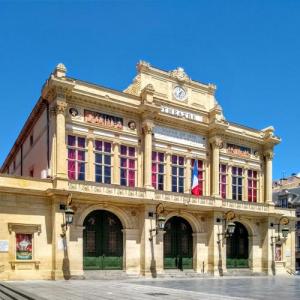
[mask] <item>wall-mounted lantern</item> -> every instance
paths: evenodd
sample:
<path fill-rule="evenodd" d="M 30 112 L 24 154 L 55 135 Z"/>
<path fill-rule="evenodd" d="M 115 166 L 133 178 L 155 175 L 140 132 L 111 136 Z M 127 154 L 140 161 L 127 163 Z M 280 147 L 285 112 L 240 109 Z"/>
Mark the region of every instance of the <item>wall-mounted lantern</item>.
<path fill-rule="evenodd" d="M 279 223 L 270 223 L 271 228 L 272 227 L 277 226 L 277 235 L 271 236 L 271 241 L 277 243 L 281 241 L 281 237 L 280 232 L 280 230 L 283 238 L 283 240 L 287 240 L 286 239 L 288 235 L 290 230 L 289 229 L 287 226 L 289 223 L 289 219 L 286 217 L 282 217 L 279 221 Z"/>
<path fill-rule="evenodd" d="M 164 207 L 162 203 L 160 203 L 156 206 L 155 213 L 151 213 L 152 215 L 155 214 L 156 224 L 155 228 L 149 230 L 150 232 L 150 236 L 149 240 L 152 241 L 154 236 L 156 236 L 159 232 L 164 230 L 166 218 L 165 217 L 163 214 L 164 212 Z M 156 233 L 153 235 L 152 231 Z"/>
<path fill-rule="evenodd" d="M 236 216 L 234 212 L 232 211 L 227 211 L 223 216 L 223 218 L 218 218 L 216 219 L 217 223 L 224 222 L 224 231 L 220 233 L 218 233 L 218 239 L 217 243 L 219 243 L 226 238 L 227 238 L 233 235 L 235 230 L 236 224 L 233 222 L 232 221 Z M 220 235 L 223 238 L 221 239 L 220 240 Z"/>
<path fill-rule="evenodd" d="M 60 209 L 63 210 L 64 210 L 64 218 L 65 222 L 61 225 L 62 229 L 62 232 L 61 237 L 65 237 L 68 228 L 73 222 L 74 215 L 74 211 L 71 207 L 72 200 L 72 196 L 73 195 L 69 194 L 66 205 L 62 204 L 60 205 Z"/>

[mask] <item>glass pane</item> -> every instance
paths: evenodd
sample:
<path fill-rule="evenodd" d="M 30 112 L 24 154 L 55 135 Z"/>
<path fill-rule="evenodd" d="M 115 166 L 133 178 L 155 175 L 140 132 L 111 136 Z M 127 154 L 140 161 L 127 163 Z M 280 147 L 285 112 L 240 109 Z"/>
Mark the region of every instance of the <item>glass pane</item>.
<path fill-rule="evenodd" d="M 153 150 L 152 155 L 152 160 L 155 161 L 156 161 L 157 157 L 157 152 L 154 152 Z"/>
<path fill-rule="evenodd" d="M 122 145 L 121 145 L 120 149 L 121 155 L 126 155 L 127 153 L 127 147 Z"/>
<path fill-rule="evenodd" d="M 160 162 L 164 162 L 164 153 L 158 153 L 158 159 Z"/>
<path fill-rule="evenodd" d="M 235 177 L 232 178 L 232 182 L 235 186 L 237 182 L 237 178 Z"/>
<path fill-rule="evenodd" d="M 177 185 L 172 185 L 172 192 L 177 192 Z"/>
<path fill-rule="evenodd" d="M 177 156 L 173 155 L 172 156 L 172 164 L 177 164 Z"/>
<path fill-rule="evenodd" d="M 184 191 L 184 190 L 183 186 L 179 186 L 178 191 L 179 193 L 183 193 Z"/>
<path fill-rule="evenodd" d="M 257 188 L 257 181 L 253 181 L 253 187 L 256 188 Z"/>
<path fill-rule="evenodd" d="M 95 177 L 95 181 L 101 183 L 102 183 L 102 175 L 96 175 Z"/>
<path fill-rule="evenodd" d="M 203 161 L 199 160 L 198 161 L 198 168 L 202 170 L 203 168 Z"/>
<path fill-rule="evenodd" d="M 126 179 L 125 178 L 121 178 L 120 183 L 122 186 L 126 186 Z"/>
<path fill-rule="evenodd" d="M 85 161 L 85 151 L 77 151 L 78 160 Z"/>
<path fill-rule="evenodd" d="M 237 174 L 237 168 L 236 167 L 232 167 L 232 174 Z"/>
<path fill-rule="evenodd" d="M 102 151 L 102 141 L 97 141 L 96 139 L 95 144 L 95 150 L 100 151 Z"/>
<path fill-rule="evenodd" d="M 75 146 L 75 136 L 68 135 L 68 145 L 71 146 Z"/>
<path fill-rule="evenodd" d="M 111 175 L 111 167 L 107 166 L 105 166 L 104 169 L 104 173 L 105 177 L 110 177 Z"/>
<path fill-rule="evenodd" d="M 102 166 L 100 165 L 95 165 L 95 171 L 96 175 L 98 175 L 102 174 Z"/>
<path fill-rule="evenodd" d="M 238 185 L 242 185 L 242 178 L 239 177 L 238 180 Z"/>
<path fill-rule="evenodd" d="M 78 172 L 83 173 L 85 172 L 85 163 L 78 163 Z"/>
<path fill-rule="evenodd" d="M 83 173 L 79 173 L 78 176 L 78 180 L 85 180 L 85 174 Z"/>
<path fill-rule="evenodd" d="M 179 178 L 179 186 L 183 187 L 184 183 L 184 178 Z"/>
<path fill-rule="evenodd" d="M 135 184 L 135 171 L 131 170 L 129 170 L 129 186 L 133 187 Z"/>
<path fill-rule="evenodd" d="M 157 164 L 156 163 L 152 163 L 152 171 L 153 173 L 157 172 Z"/>
<path fill-rule="evenodd" d="M 253 178 L 257 178 L 257 171 L 253 171 Z"/>
<path fill-rule="evenodd" d="M 104 145 L 104 151 L 110 153 L 111 151 L 111 143 L 105 142 Z"/>
<path fill-rule="evenodd" d="M 83 148 L 85 148 L 85 138 L 79 137 L 78 138 L 78 147 Z"/>
<path fill-rule="evenodd" d="M 184 165 L 184 157 L 179 157 L 179 165 Z"/>
<path fill-rule="evenodd" d="M 73 149 L 68 149 L 68 158 L 71 159 L 75 159 L 75 150 Z"/>
<path fill-rule="evenodd" d="M 121 167 L 125 168 L 126 166 L 127 168 L 127 159 L 125 158 L 121 158 Z"/>
<path fill-rule="evenodd" d="M 238 175 L 240 175 L 241 177 L 242 173 L 242 168 L 238 168 Z"/>
<path fill-rule="evenodd" d="M 252 186 L 252 180 L 249 180 L 248 178 L 248 187 L 251 188 Z"/>
<path fill-rule="evenodd" d="M 241 196 L 242 192 L 242 187 L 240 185 L 238 188 L 238 194 L 240 194 Z"/>
<path fill-rule="evenodd" d="M 104 183 L 109 184 L 111 183 L 111 177 L 105 176 L 104 179 Z"/>
<path fill-rule="evenodd" d="M 158 175 L 158 182 L 159 184 L 163 184 L 163 182 L 164 176 L 162 175 Z"/>
<path fill-rule="evenodd" d="M 173 176 L 172 177 L 172 184 L 173 186 L 177 186 L 177 177 Z"/>
<path fill-rule="evenodd" d="M 120 176 L 121 178 L 125 178 L 126 180 L 127 176 L 127 170 L 125 169 L 121 169 L 121 170 L 120 174 L 121 172 Z"/>
<path fill-rule="evenodd" d="M 129 156 L 134 157 L 135 157 L 135 148 L 133 147 L 129 147 Z"/>
<path fill-rule="evenodd" d="M 177 167 L 172 167 L 172 175 L 177 175 Z"/>
<path fill-rule="evenodd" d="M 159 167 L 159 173 L 163 173 L 164 171 L 164 165 L 160 164 Z"/>
<path fill-rule="evenodd" d="M 129 159 L 129 167 L 130 169 L 134 169 L 135 167 L 135 160 Z"/>
<path fill-rule="evenodd" d="M 96 152 L 95 157 L 95 162 L 99 164 L 103 163 L 102 162 L 102 154 L 97 154 Z"/>
<path fill-rule="evenodd" d="M 179 172 L 179 176 L 184 176 L 184 169 L 182 168 L 178 168 Z"/>
<path fill-rule="evenodd" d="M 109 165 L 111 165 L 111 156 L 109 155 L 105 155 L 104 158 L 104 164 Z"/>

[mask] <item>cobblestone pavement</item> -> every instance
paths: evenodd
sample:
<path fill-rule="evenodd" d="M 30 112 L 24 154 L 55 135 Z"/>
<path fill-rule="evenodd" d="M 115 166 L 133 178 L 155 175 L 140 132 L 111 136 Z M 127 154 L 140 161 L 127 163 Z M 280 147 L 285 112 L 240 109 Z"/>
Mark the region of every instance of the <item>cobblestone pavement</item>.
<path fill-rule="evenodd" d="M 158 299 L 162 300 L 177 299 L 201 299 L 218 300 L 216 299 L 233 300 L 251 299 L 294 300 L 300 300 L 300 276 L 292 277 L 280 277 L 235 277 L 200 279 L 146 279 L 124 280 L 119 281 L 113 280 L 81 280 L 59 281 L 24 281 L 6 282 L 6 284 L 12 287 L 29 293 L 38 299 L 65 300 L 71 299 L 76 300 L 83 299 L 87 300 L 94 299 L 114 299 L 129 300 Z"/>

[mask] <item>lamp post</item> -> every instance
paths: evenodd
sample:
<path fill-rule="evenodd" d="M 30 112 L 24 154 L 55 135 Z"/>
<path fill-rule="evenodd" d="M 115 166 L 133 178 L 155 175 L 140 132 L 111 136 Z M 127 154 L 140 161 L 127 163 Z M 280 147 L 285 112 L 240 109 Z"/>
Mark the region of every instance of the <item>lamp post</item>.
<path fill-rule="evenodd" d="M 222 233 L 218 233 L 218 239 L 217 243 L 219 244 L 224 239 L 233 235 L 235 230 L 236 224 L 233 222 L 232 221 L 236 216 L 234 212 L 232 211 L 228 211 L 228 212 L 224 214 L 223 218 L 217 218 L 216 222 L 224 222 L 224 225 L 225 229 Z M 222 239 L 220 240 L 219 236 L 220 237 L 221 235 Z"/>
<path fill-rule="evenodd" d="M 161 203 L 159 203 L 156 207 L 155 212 L 155 216 L 156 224 L 154 229 L 150 229 L 150 236 L 149 240 L 152 241 L 154 236 L 156 236 L 158 233 L 159 232 L 164 230 L 166 218 L 165 217 L 163 214 L 164 210 L 163 204 Z M 156 232 L 155 233 L 153 236 L 152 232 Z"/>

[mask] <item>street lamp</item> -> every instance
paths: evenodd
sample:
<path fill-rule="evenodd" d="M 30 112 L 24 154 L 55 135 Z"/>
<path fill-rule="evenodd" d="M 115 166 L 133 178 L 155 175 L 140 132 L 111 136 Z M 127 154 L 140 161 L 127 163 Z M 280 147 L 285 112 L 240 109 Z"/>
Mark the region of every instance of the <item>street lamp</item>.
<path fill-rule="evenodd" d="M 217 243 L 219 243 L 224 239 L 228 237 L 231 237 L 234 233 L 236 225 L 232 220 L 236 217 L 235 213 L 232 211 L 228 211 L 228 212 L 224 214 L 223 218 L 217 218 L 217 223 L 224 222 L 224 226 L 225 228 L 224 232 L 220 233 L 218 233 L 218 239 Z M 220 240 L 219 236 L 222 236 L 222 239 Z"/>
<path fill-rule="evenodd" d="M 282 236 L 284 240 L 286 239 L 289 233 L 289 228 L 287 226 L 289 223 L 289 219 L 286 217 L 282 217 L 279 221 L 279 223 L 270 223 L 271 228 L 272 227 L 277 226 L 277 236 L 271 236 L 271 240 L 273 244 L 273 239 L 276 242 L 280 242 L 281 239 L 280 234 L 280 227 L 282 227 L 281 230 Z"/>
<path fill-rule="evenodd" d="M 72 194 L 69 194 L 67 199 L 67 203 L 66 205 L 62 204 L 60 205 L 60 209 L 64 210 L 64 218 L 65 222 L 61 225 L 62 229 L 62 232 L 61 237 L 65 237 L 68 227 L 69 226 L 73 223 L 74 211 L 71 207 L 72 199 Z"/>
<path fill-rule="evenodd" d="M 156 236 L 158 233 L 159 232 L 164 230 L 166 218 L 165 217 L 163 214 L 164 210 L 163 204 L 161 203 L 159 203 L 156 207 L 155 211 L 156 221 L 156 226 L 154 229 L 150 229 L 150 236 L 149 240 L 152 241 L 154 236 Z M 155 232 L 155 234 L 153 235 L 152 232 Z"/>

